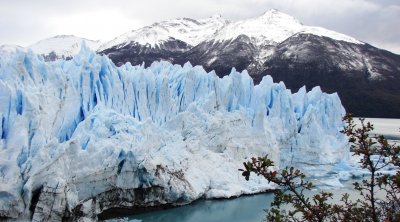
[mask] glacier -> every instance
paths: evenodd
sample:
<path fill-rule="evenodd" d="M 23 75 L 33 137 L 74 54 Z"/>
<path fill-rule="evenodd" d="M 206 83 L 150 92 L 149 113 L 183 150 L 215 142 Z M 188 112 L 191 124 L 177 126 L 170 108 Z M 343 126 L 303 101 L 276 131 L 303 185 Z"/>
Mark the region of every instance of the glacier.
<path fill-rule="evenodd" d="M 307 92 L 305 87 L 292 94 L 282 82 L 275 84 L 270 76 L 265 76 L 259 85 L 255 85 L 246 71 L 240 73 L 233 69 L 228 77 L 220 78 L 213 72 L 208 73 L 200 66 L 193 66 L 189 63 L 181 66 L 163 62 L 154 62 L 150 67 L 126 65 L 117 68 L 106 56 L 101 56 L 84 46 L 74 59 L 45 62 L 43 58 L 29 50 L 1 51 L 0 57 L 0 218 L 29 218 L 34 221 L 76 218 L 96 219 L 113 209 L 136 209 L 142 207 L 175 206 L 189 203 L 200 198 L 223 198 L 266 191 L 275 187 L 262 178 L 254 176 L 245 181 L 238 170 L 250 157 L 269 155 L 276 163 L 276 167 L 296 166 L 313 175 L 324 174 L 337 164 L 345 162 L 349 157 L 347 138 L 340 132 L 344 124 L 342 120 L 345 111 L 337 94 L 325 94 L 318 86 Z"/>

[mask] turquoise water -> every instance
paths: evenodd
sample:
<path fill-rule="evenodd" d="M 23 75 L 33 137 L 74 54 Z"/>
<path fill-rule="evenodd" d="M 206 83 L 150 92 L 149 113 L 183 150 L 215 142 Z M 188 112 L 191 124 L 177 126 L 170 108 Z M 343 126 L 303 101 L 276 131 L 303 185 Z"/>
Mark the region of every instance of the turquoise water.
<path fill-rule="evenodd" d="M 130 222 L 136 220 L 144 222 L 234 222 L 261 222 L 265 217 L 264 209 L 269 206 L 273 198 L 273 193 L 267 193 L 250 196 L 244 196 L 239 198 L 224 200 L 200 200 L 188 205 L 176 208 L 137 215 L 129 217 Z"/>
<path fill-rule="evenodd" d="M 188 205 L 180 207 L 141 214 L 131 216 L 117 221 L 144 222 L 260 222 L 264 221 L 266 213 L 265 213 L 264 209 L 268 208 L 273 200 L 274 194 L 272 193 L 267 193 L 250 196 L 244 196 L 233 199 L 200 200 Z M 334 194 L 334 198 L 331 202 L 338 203 L 343 193 L 349 193 L 352 200 L 360 197 L 358 193 L 354 192 L 352 183 L 355 181 L 347 181 L 343 183 L 344 187 L 338 189 L 333 188 L 326 190 Z M 318 191 L 318 189 L 305 192 L 306 196 L 310 196 Z"/>

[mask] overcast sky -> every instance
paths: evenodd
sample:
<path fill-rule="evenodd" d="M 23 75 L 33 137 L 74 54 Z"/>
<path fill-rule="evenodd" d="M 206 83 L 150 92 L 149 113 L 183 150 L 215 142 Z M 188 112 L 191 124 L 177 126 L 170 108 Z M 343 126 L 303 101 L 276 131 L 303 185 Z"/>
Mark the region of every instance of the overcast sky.
<path fill-rule="evenodd" d="M 269 9 L 274 8 L 291 15 L 300 20 L 303 24 L 323 27 L 352 36 L 360 40 L 371 44 L 400 54 L 400 0 L 198 0 L 82 0 L 0 0 L 0 44 L 14 44 L 25 46 L 32 44 L 44 38 L 62 34 L 70 34 L 91 39 L 104 41 L 109 40 L 123 33 L 155 22 L 179 17 L 204 18 L 217 14 L 234 21 L 258 16 Z"/>

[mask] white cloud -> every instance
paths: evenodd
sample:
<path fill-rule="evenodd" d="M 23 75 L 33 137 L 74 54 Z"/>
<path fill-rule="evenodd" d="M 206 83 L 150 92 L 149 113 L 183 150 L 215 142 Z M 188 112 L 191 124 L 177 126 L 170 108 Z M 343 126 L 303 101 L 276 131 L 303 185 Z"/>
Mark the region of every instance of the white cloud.
<path fill-rule="evenodd" d="M 57 33 L 72 33 L 77 36 L 81 36 L 85 37 L 89 39 L 105 41 L 111 40 L 113 38 L 134 28 L 140 28 L 144 23 L 129 17 L 115 10 L 99 10 L 97 11 L 92 11 L 83 13 L 81 12 L 52 18 L 48 25 Z"/>

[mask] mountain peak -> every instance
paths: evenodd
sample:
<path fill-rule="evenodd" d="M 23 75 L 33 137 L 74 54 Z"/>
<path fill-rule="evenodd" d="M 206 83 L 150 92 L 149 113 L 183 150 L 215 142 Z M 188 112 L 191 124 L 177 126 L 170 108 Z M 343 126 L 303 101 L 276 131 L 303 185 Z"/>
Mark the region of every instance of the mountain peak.
<path fill-rule="evenodd" d="M 272 9 L 267 11 L 261 15 L 257 17 L 239 21 L 226 25 L 223 29 L 219 30 L 215 38 L 217 40 L 227 40 L 234 39 L 241 35 L 247 35 L 253 41 L 257 44 L 274 44 L 278 42 L 281 42 L 287 38 L 300 31 L 302 31 L 303 26 L 298 20 L 291 16 L 281 12 L 275 9 Z"/>
<path fill-rule="evenodd" d="M 217 13 L 207 18 L 203 19 L 196 20 L 202 23 L 209 23 L 218 24 L 219 28 L 221 28 L 225 25 L 231 22 L 231 21 L 225 18 L 220 14 Z"/>
<path fill-rule="evenodd" d="M 261 15 L 264 16 L 262 15 L 267 15 L 281 13 L 279 10 L 275 9 L 270 9 L 266 11 Z"/>
<path fill-rule="evenodd" d="M 57 35 L 53 37 L 50 38 L 79 38 L 74 35 Z"/>
<path fill-rule="evenodd" d="M 212 15 L 210 18 L 219 19 L 223 18 L 222 17 L 222 15 L 217 13 L 217 14 Z"/>
<path fill-rule="evenodd" d="M 268 22 L 269 23 L 274 23 L 291 24 L 302 25 L 302 23 L 297 19 L 292 16 L 291 16 L 276 9 L 270 9 L 265 12 L 260 16 L 256 19 L 260 19 Z"/>

